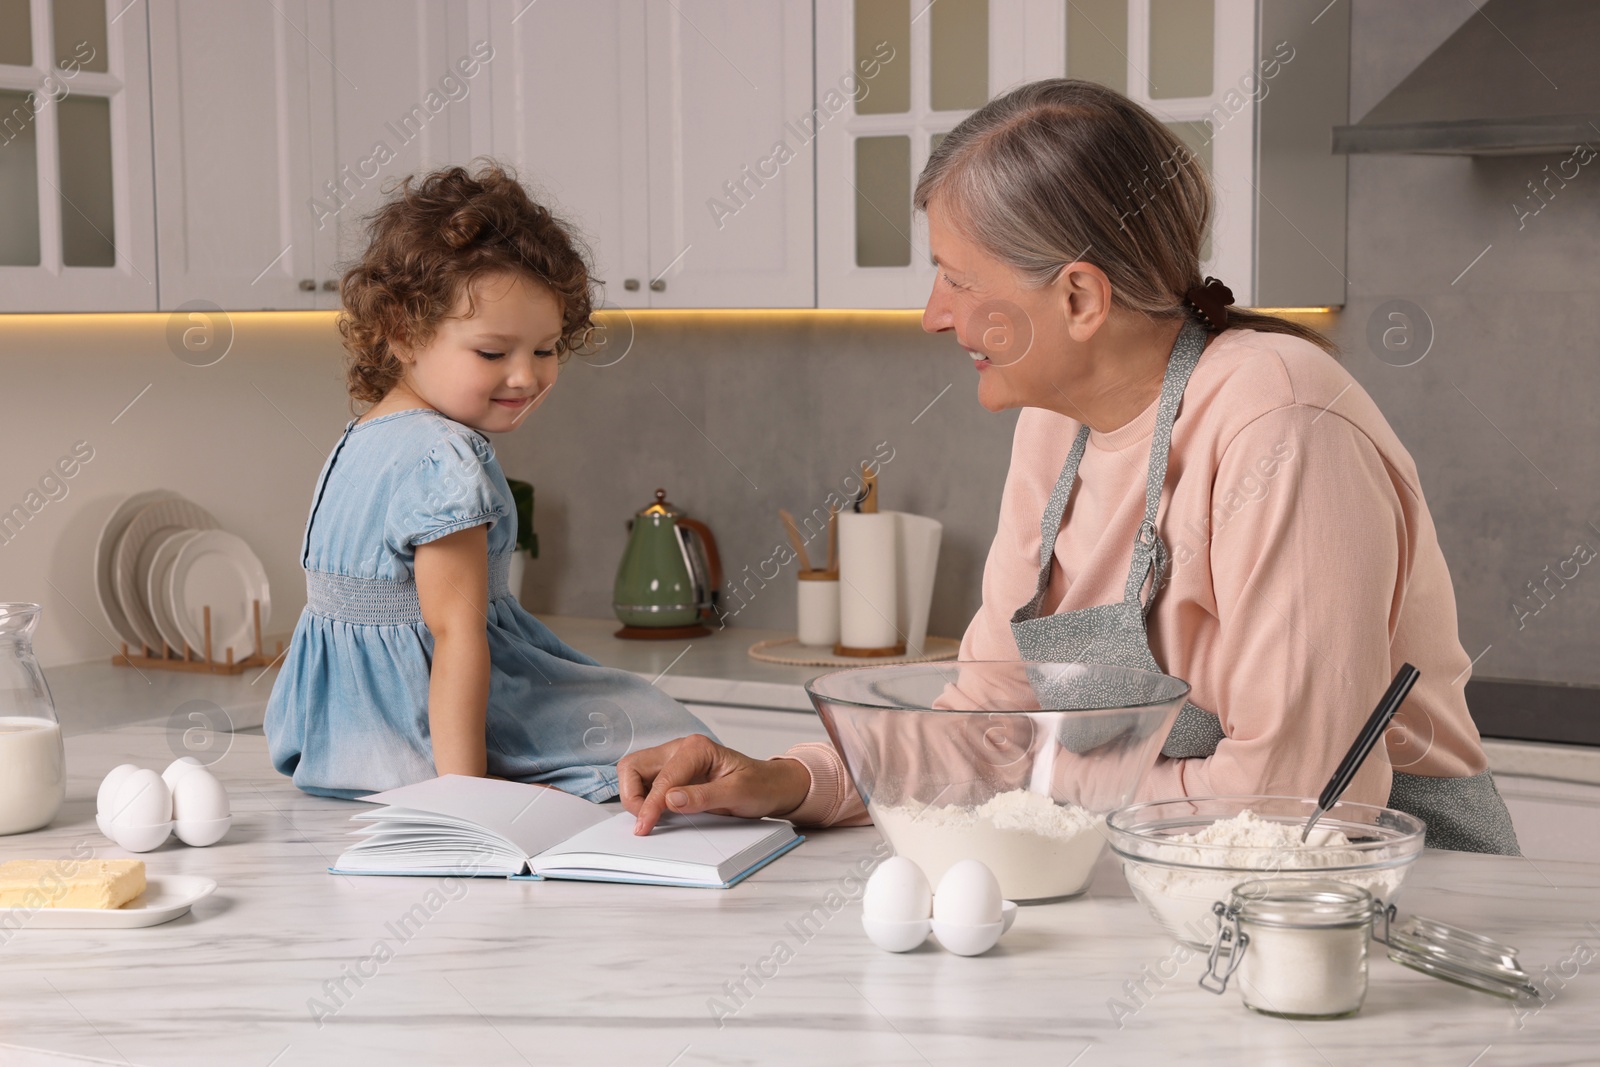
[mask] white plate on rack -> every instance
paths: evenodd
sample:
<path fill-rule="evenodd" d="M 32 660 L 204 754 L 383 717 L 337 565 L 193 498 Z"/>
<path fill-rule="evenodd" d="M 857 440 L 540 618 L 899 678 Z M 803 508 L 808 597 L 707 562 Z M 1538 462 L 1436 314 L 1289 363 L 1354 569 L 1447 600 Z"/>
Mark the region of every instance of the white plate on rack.
<path fill-rule="evenodd" d="M 207 510 L 180 496 L 154 501 L 138 511 L 120 538 L 113 556 L 113 580 L 118 602 L 133 631 L 139 635 L 141 642 L 158 651 L 162 636 L 152 616 L 151 606 L 147 603 L 145 579 L 153 552 L 152 544 L 171 532 L 185 529 L 202 530 L 218 528 L 219 524 Z"/>
<path fill-rule="evenodd" d="M 113 571 L 113 560 L 118 543 L 128 526 L 139 511 L 155 501 L 177 497 L 176 493 L 167 490 L 157 489 L 134 494 L 121 503 L 102 527 L 97 539 L 95 551 L 95 586 L 98 601 L 108 622 L 116 636 L 130 644 L 130 651 L 138 645 L 140 638 L 130 625 L 117 600 Z"/>
<path fill-rule="evenodd" d="M 241 538 L 221 530 L 205 530 L 179 547 L 168 581 L 168 596 L 179 634 L 194 649 L 204 655 L 204 606 L 211 606 L 212 660 L 223 661 L 230 647 L 236 661 L 254 652 L 255 638 L 251 608 L 252 600 L 260 600 L 260 623 L 264 633 L 270 618 L 270 589 L 264 568 L 249 546 Z"/>
<path fill-rule="evenodd" d="M 179 551 L 184 545 L 202 532 L 197 530 L 181 530 L 160 542 L 152 558 L 145 582 L 145 598 L 160 635 L 170 648 L 181 655 L 183 650 L 184 639 L 176 621 L 176 614 L 169 596 L 169 579 Z"/>
<path fill-rule="evenodd" d="M 148 878 L 145 892 L 119 909 L 79 908 L 0 908 L 0 923 L 15 929 L 47 929 L 136 928 L 153 926 L 170 921 L 188 913 L 193 904 L 214 892 L 217 884 L 212 879 L 189 875 L 168 875 Z"/>

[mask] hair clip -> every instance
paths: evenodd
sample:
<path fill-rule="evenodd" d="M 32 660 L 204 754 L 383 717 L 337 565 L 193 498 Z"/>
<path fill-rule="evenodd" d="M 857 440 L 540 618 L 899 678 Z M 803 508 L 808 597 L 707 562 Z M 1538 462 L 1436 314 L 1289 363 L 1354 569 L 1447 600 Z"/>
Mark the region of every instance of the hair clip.
<path fill-rule="evenodd" d="M 1184 293 L 1184 300 L 1199 316 L 1210 330 L 1219 331 L 1227 329 L 1228 316 L 1227 307 L 1234 302 L 1234 294 L 1222 281 L 1207 275 L 1203 284 L 1192 287 Z"/>

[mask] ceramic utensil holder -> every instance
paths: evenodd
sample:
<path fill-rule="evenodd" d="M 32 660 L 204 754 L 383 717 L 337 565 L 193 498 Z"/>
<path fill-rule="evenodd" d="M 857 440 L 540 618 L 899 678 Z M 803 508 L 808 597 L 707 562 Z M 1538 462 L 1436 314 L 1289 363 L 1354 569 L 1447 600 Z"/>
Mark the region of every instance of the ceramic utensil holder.
<path fill-rule="evenodd" d="M 840 640 L 840 583 L 838 572 L 814 569 L 799 571 L 798 576 L 798 639 L 803 645 L 831 647 Z"/>

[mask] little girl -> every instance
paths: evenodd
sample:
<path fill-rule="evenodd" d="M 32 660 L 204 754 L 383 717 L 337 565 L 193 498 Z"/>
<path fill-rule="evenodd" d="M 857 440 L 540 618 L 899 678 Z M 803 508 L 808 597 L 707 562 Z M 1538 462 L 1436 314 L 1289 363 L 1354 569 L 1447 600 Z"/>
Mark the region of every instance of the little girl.
<path fill-rule="evenodd" d="M 450 773 L 543 783 L 598 802 L 617 795 L 616 761 L 629 752 L 689 733 L 711 733 L 687 710 L 638 676 L 604 667 L 564 644 L 520 606 L 507 585 L 508 562 L 517 540 L 517 514 L 506 479 L 484 434 L 514 431 L 554 386 L 562 356 L 584 343 L 593 304 L 589 269 L 567 229 L 500 167 L 488 162 L 475 175 L 458 166 L 406 180 L 370 220 L 370 247 L 343 279 L 339 326 L 349 358 L 346 383 L 352 399 L 373 405 L 350 423 L 324 463 L 299 555 L 307 577 L 307 601 L 268 703 L 264 726 L 274 766 L 308 793 L 348 799 Z"/>

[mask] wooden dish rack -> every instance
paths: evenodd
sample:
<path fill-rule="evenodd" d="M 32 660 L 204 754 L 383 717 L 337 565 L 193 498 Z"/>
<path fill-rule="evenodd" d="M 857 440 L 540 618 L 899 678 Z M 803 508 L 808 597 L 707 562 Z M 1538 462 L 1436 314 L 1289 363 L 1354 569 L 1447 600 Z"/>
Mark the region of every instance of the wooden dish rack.
<path fill-rule="evenodd" d="M 232 648 L 227 648 L 224 661 L 214 661 L 212 654 L 211 605 L 203 605 L 203 622 L 204 642 L 203 653 L 197 656 L 185 640 L 181 655 L 163 640 L 158 655 L 151 646 L 141 644 L 139 653 L 130 653 L 127 642 L 121 642 L 121 653 L 112 657 L 111 664 L 117 666 L 232 675 L 254 667 L 269 667 L 281 658 L 284 650 L 282 641 L 275 642 L 275 655 L 270 661 L 263 655 L 259 599 L 251 599 L 254 637 L 254 652 L 235 661 Z"/>

